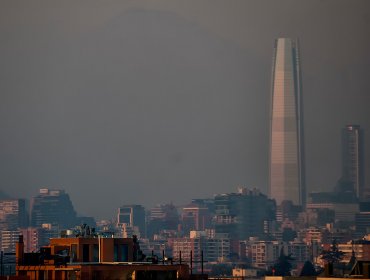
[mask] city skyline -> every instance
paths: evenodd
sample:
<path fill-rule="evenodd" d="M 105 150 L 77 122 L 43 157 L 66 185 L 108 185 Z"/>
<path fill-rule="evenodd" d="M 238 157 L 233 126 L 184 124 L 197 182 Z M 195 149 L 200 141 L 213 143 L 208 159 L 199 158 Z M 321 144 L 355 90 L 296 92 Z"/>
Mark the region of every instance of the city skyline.
<path fill-rule="evenodd" d="M 189 1 L 177 3 L 171 1 L 99 2 L 79 3 L 64 1 L 51 6 L 46 0 L 31 3 L 5 2 L 0 3 L 0 57 L 2 61 L 0 68 L 0 127 L 2 131 L 0 142 L 0 189 L 13 197 L 30 197 L 43 187 L 65 189 L 70 195 L 77 212 L 85 216 L 106 217 L 114 213 L 117 205 L 140 204 L 148 207 L 168 200 L 180 205 L 195 197 L 208 197 L 214 194 L 232 192 L 237 185 L 257 187 L 264 193 L 268 193 L 269 121 L 272 46 L 275 39 L 281 37 L 299 38 L 303 72 L 306 173 L 307 192 L 332 189 L 342 174 L 341 130 L 348 124 L 359 124 L 364 132 L 364 169 L 365 185 L 369 185 L 370 167 L 369 130 L 370 79 L 368 79 L 370 39 L 369 1 L 331 0 L 291 1 L 234 1 L 233 5 L 225 1 Z"/>

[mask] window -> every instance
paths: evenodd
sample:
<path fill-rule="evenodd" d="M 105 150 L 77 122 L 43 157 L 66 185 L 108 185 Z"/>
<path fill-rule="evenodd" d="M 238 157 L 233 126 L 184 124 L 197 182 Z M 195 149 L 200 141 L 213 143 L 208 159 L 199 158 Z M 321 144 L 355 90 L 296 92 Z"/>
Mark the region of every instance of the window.
<path fill-rule="evenodd" d="M 99 260 L 99 246 L 98 244 L 94 244 L 93 247 L 93 262 L 98 262 Z"/>
<path fill-rule="evenodd" d="M 120 261 L 122 261 L 127 262 L 128 260 L 128 245 L 124 244 L 121 244 L 120 247 Z"/>
<path fill-rule="evenodd" d="M 81 261 L 85 262 L 89 262 L 90 261 L 89 258 L 90 251 L 89 248 L 89 244 L 83 244 L 83 260 Z"/>

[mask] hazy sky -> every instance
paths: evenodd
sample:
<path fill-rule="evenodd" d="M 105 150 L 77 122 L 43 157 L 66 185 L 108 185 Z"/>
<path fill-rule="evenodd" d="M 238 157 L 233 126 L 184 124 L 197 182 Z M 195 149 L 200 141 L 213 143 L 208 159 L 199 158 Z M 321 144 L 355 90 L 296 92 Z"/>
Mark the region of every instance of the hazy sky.
<path fill-rule="evenodd" d="M 341 175 L 341 129 L 347 124 L 356 123 L 365 129 L 366 183 L 370 183 L 370 0 L 320 1 L 203 0 L 171 1 L 0 1 L 0 189 L 15 197 L 30 198 L 42 187 L 63 188 L 69 193 L 79 214 L 110 218 L 115 215 L 116 208 L 123 204 L 136 203 L 149 207 L 161 202 L 187 203 L 192 198 L 211 197 L 215 194 L 235 191 L 237 185 L 259 188 L 267 193 L 268 174 L 269 104 L 273 44 L 276 37 L 298 37 L 301 46 L 307 186 L 309 190 L 331 190 Z"/>

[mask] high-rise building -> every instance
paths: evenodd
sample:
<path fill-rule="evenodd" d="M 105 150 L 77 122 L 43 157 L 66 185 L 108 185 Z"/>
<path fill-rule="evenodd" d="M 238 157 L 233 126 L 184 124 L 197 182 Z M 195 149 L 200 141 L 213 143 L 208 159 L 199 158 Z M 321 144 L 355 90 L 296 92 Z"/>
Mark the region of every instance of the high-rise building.
<path fill-rule="evenodd" d="M 148 223 L 148 227 L 147 231 L 148 237 L 152 237 L 154 234 L 159 233 L 164 230 L 173 230 L 177 231 L 180 222 L 177 208 L 172 204 L 160 204 L 155 207 L 151 208 L 149 212 Z"/>
<path fill-rule="evenodd" d="M 263 237 L 268 234 L 265 230 L 265 224 L 275 219 L 276 212 L 276 207 L 275 202 L 257 190 L 258 189 L 249 190 L 245 188 L 239 188 L 238 193 L 220 194 L 215 196 L 215 216 L 214 218 L 216 237 L 223 237 L 235 240 L 244 240 L 250 237 Z"/>
<path fill-rule="evenodd" d="M 270 193 L 271 198 L 275 199 L 278 205 L 285 200 L 289 200 L 298 205 L 305 205 L 305 192 L 303 142 L 303 130 L 301 84 L 300 61 L 298 45 L 298 41 L 290 38 L 279 38 L 275 42 L 273 61 L 272 74 L 271 106 L 270 147 L 269 175 Z"/>
<path fill-rule="evenodd" d="M 68 194 L 63 190 L 53 190 L 45 188 L 40 189 L 39 194 L 32 199 L 31 204 L 32 209 L 31 212 L 31 225 L 35 227 L 40 227 L 44 224 L 51 224 L 57 226 L 61 229 L 69 228 L 77 225 L 76 213 L 73 206 Z"/>
<path fill-rule="evenodd" d="M 136 231 L 136 228 L 138 232 L 140 237 L 144 237 L 146 236 L 145 215 L 145 209 L 143 206 L 139 205 L 125 205 L 118 208 L 117 219 L 117 225 L 118 227 L 126 230 L 130 227 L 132 229 L 132 233 L 138 235 Z"/>
<path fill-rule="evenodd" d="M 18 228 L 27 227 L 28 218 L 27 217 L 27 213 L 25 205 L 25 199 L 7 199 L 5 200 L 0 200 L 0 230 L 17 230 Z"/>
<path fill-rule="evenodd" d="M 184 234 L 188 234 L 191 230 L 202 231 L 211 228 L 211 214 L 208 208 L 199 206 L 195 204 L 191 204 L 182 208 L 181 219 L 182 225 L 182 229 L 184 233 Z"/>
<path fill-rule="evenodd" d="M 33 227 L 27 227 L 29 228 L 24 228 L 20 229 L 20 233 L 23 237 L 24 245 L 24 250 L 26 253 L 33 252 L 37 252 L 40 248 L 40 240 L 42 229 Z M 43 244 L 46 245 L 48 244 Z"/>
<path fill-rule="evenodd" d="M 344 128 L 342 133 L 343 151 L 343 179 L 351 184 L 354 192 L 359 199 L 363 198 L 362 197 L 364 184 L 363 160 L 362 153 L 363 153 L 362 148 L 363 143 L 362 138 L 362 131 L 359 125 L 355 125 L 351 124 L 353 125 L 348 125 Z"/>

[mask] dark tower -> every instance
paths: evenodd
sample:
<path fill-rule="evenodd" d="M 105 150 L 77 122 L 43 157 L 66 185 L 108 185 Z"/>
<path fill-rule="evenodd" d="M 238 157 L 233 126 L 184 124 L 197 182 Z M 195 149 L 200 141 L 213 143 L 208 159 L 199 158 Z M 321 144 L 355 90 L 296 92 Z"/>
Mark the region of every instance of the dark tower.
<path fill-rule="evenodd" d="M 352 124 L 347 126 L 342 130 L 343 156 L 343 167 L 342 171 L 343 179 L 347 182 L 351 183 L 354 192 L 357 198 L 361 200 L 363 198 L 364 176 L 363 167 L 364 169 L 363 158 L 363 132 L 359 125 Z"/>

